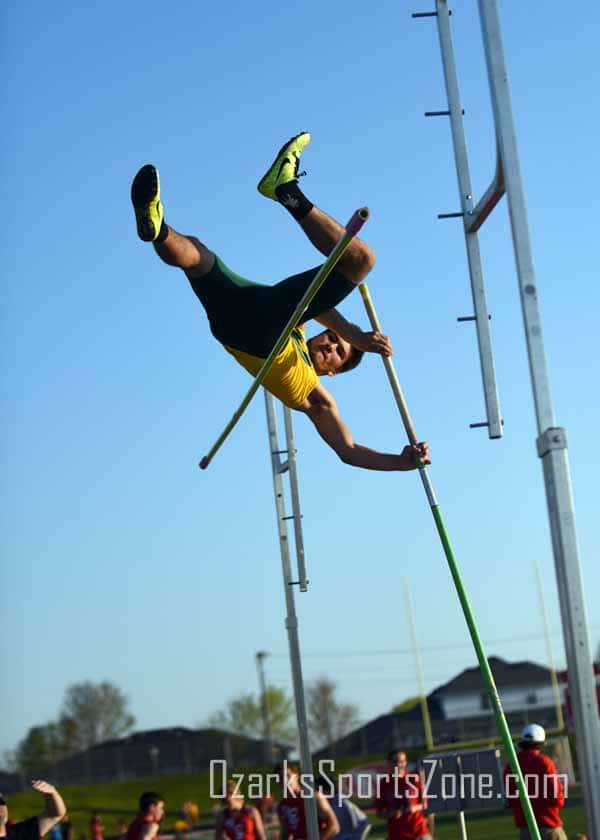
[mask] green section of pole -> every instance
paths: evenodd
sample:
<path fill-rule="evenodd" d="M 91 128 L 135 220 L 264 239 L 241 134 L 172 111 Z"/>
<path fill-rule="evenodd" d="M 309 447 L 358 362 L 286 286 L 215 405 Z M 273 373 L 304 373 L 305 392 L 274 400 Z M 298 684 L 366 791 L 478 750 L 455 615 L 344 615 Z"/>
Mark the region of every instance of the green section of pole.
<path fill-rule="evenodd" d="M 471 637 L 478 661 L 482 677 L 502 740 L 509 764 L 516 780 L 520 799 L 531 840 L 541 840 L 539 829 L 536 822 L 514 746 L 495 683 L 479 634 L 467 594 L 435 494 L 432 484 L 425 466 L 420 466 L 418 471 L 430 504 L 431 510 Z M 404 396 L 391 359 L 383 356 L 382 358 L 410 443 L 414 445 L 418 440 Z M 359 287 L 369 320 L 374 330 L 381 332 L 381 326 L 367 286 L 364 282 Z"/>
<path fill-rule="evenodd" d="M 281 351 L 306 310 L 356 234 L 369 217 L 369 208 L 361 208 L 355 212 L 346 226 L 345 231 L 298 304 L 276 343 L 256 376 L 245 397 L 227 425 L 212 447 L 199 463 L 200 469 L 206 469 L 241 417 L 258 389 L 265 379 L 275 359 Z"/>

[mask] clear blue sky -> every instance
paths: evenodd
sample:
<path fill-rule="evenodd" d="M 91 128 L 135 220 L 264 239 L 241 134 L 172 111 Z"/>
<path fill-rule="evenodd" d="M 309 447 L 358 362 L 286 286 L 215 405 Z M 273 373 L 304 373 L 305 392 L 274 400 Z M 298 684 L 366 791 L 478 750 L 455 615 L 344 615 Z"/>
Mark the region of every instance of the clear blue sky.
<path fill-rule="evenodd" d="M 270 283 L 316 263 L 315 254 L 285 212 L 256 193 L 256 184 L 281 142 L 300 130 L 312 130 L 303 185 L 310 198 L 344 221 L 364 202 L 373 210 L 365 234 L 379 255 L 370 286 L 386 330 L 394 339 L 396 364 L 420 435 L 432 444 L 434 482 L 489 654 L 546 662 L 533 562 L 541 563 L 557 661 L 565 662 L 514 263 L 504 201 L 480 236 L 506 437 L 496 442 L 467 425 L 484 417 L 473 326 L 455 321 L 472 310 L 460 222 L 437 222 L 436 213 L 459 209 L 449 127 L 445 119 L 425 120 L 423 111 L 446 107 L 435 21 L 411 21 L 410 11 L 430 9 L 431 3 L 305 1 L 300 8 L 267 0 L 261 4 L 47 3 L 24 0 L 3 5 L 1 35 L 4 217 L 0 232 L 4 273 L 2 396 L 2 615 L 0 621 L 2 749 L 13 748 L 29 727 L 57 716 L 66 685 L 86 679 L 114 681 L 128 693 L 138 728 L 199 724 L 237 693 L 256 690 L 255 651 L 286 654 L 284 611 L 263 402 L 259 397 L 207 473 L 195 466 L 237 406 L 250 380 L 209 335 L 203 311 L 178 271 L 164 267 L 136 237 L 128 198 L 131 176 L 147 160 L 160 167 L 168 221 L 208 242 L 235 271 Z M 534 4 L 500 3 L 557 421 L 568 430 L 582 563 L 594 648 L 600 635 L 597 434 L 599 425 L 598 282 L 598 6 L 575 15 L 553 0 L 541 12 Z M 428 690 L 474 662 L 469 639 L 419 480 L 415 475 L 368 473 L 341 465 L 301 416 L 296 423 L 311 592 L 297 599 L 306 678 L 328 673 L 366 720 L 416 692 L 412 659 L 405 654 L 345 656 L 341 654 L 409 647 L 401 578 L 409 577 Z M 457 0 L 452 19 L 476 196 L 488 186 L 494 163 L 493 132 L 475 2 Z M 404 446 L 404 436 L 380 361 L 372 356 L 354 373 L 331 385 L 356 440 L 392 452 Z M 266 661 L 270 681 L 291 685 L 284 656 Z M 358 294 L 342 309 L 349 318 L 366 323 Z"/>

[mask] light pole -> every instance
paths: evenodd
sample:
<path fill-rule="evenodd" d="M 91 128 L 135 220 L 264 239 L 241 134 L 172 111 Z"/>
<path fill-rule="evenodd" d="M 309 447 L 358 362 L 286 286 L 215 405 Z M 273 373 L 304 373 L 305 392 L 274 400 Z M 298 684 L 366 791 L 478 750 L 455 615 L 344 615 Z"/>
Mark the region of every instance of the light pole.
<path fill-rule="evenodd" d="M 266 651 L 260 651 L 256 653 L 257 668 L 258 672 L 263 723 L 263 752 L 265 765 L 270 765 L 273 760 L 273 748 L 270 717 L 267 698 L 267 692 L 264 668 L 264 660 L 268 654 Z"/>
<path fill-rule="evenodd" d="M 153 771 L 153 776 L 158 776 L 158 772 L 159 762 L 158 762 L 160 750 L 157 746 L 151 746 L 148 751 L 151 759 Z"/>

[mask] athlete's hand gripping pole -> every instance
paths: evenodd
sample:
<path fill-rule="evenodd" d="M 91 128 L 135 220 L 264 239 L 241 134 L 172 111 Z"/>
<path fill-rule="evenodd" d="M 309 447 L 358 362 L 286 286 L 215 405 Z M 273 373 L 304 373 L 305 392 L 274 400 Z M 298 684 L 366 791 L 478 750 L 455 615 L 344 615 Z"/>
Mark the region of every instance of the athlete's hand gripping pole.
<path fill-rule="evenodd" d="M 302 316 L 331 272 L 342 256 L 352 240 L 362 227 L 369 217 L 369 208 L 361 208 L 354 213 L 345 228 L 344 233 L 319 271 L 301 299 L 268 357 L 263 364 L 242 402 L 215 443 L 199 463 L 200 469 L 206 469 L 243 414 L 249 403 L 267 375 L 275 359 L 284 346 L 293 330 L 298 324 Z"/>
<path fill-rule="evenodd" d="M 424 464 L 417 462 L 420 475 L 463 611 L 479 663 L 483 681 L 492 707 L 507 757 L 516 781 L 523 810 L 532 840 L 540 840 L 540 835 L 510 733 L 487 657 L 484 651 L 471 606 L 436 497 L 434 489 Z M 410 413 L 392 361 L 389 357 L 381 356 L 410 443 L 414 446 L 418 442 Z M 369 320 L 374 330 L 383 332 L 367 285 L 364 281 L 359 287 Z"/>

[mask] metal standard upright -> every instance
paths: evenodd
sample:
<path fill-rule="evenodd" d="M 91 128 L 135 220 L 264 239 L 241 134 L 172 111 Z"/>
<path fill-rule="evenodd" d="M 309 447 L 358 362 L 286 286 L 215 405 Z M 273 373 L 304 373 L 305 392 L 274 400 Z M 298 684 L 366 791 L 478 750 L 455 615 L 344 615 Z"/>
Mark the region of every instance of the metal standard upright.
<path fill-rule="evenodd" d="M 305 592 L 308 584 L 305 569 L 295 451 L 291 413 L 290 408 L 284 407 L 284 418 L 286 437 L 286 448 L 281 450 L 278 440 L 275 401 L 272 395 L 264 390 L 279 539 L 281 554 L 285 600 L 287 613 L 285 622 L 288 635 L 289 650 L 298 729 L 302 772 L 305 776 L 313 777 L 312 761 L 309 741 L 297 619 L 293 586 L 297 585 Z M 308 840 L 319 840 L 319 831 L 315 797 L 307 796 L 303 799 L 308 831 Z M 293 580 L 287 522 L 294 519 L 296 550 L 299 574 L 297 580 Z M 289 473 L 293 513 L 288 517 L 285 506 L 283 475 Z M 282 454 L 288 455 L 286 460 L 280 459 Z"/>
<path fill-rule="evenodd" d="M 592 837 L 600 837 L 600 731 L 586 611 L 578 549 L 567 445 L 566 429 L 556 425 L 543 341 L 541 319 L 512 109 L 496 0 L 478 0 L 480 19 L 492 102 L 497 144 L 497 167 L 493 182 L 475 208 L 465 207 L 464 224 L 467 235 L 478 230 L 503 195 L 507 196 L 537 425 L 537 452 L 542 461 L 566 653 L 578 755 L 588 832 Z M 427 14 L 436 17 L 446 78 L 453 63 L 449 41 L 449 10 L 447 0 L 436 0 L 436 12 Z M 451 111 L 459 106 L 451 103 Z"/>

